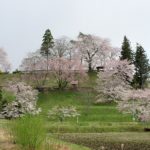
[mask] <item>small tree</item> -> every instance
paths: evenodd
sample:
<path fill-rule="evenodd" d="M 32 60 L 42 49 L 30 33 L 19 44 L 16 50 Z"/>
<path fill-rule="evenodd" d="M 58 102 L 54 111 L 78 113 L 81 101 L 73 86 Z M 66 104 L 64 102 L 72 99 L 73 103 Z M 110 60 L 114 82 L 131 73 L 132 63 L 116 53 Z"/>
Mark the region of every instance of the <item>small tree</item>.
<path fill-rule="evenodd" d="M 133 83 L 136 87 L 141 89 L 144 88 L 144 87 L 149 76 L 150 68 L 149 61 L 146 54 L 144 49 L 141 45 L 137 44 L 137 49 L 135 55 L 135 59 L 134 63 L 135 67 L 135 72 L 136 70 L 134 77 Z"/>
<path fill-rule="evenodd" d="M 67 107 L 61 106 L 56 106 L 52 108 L 48 113 L 48 117 L 50 118 L 59 119 L 60 122 L 62 122 L 67 118 L 71 118 L 78 117 L 80 115 L 77 111 L 77 109 L 73 106 L 65 106 Z"/>

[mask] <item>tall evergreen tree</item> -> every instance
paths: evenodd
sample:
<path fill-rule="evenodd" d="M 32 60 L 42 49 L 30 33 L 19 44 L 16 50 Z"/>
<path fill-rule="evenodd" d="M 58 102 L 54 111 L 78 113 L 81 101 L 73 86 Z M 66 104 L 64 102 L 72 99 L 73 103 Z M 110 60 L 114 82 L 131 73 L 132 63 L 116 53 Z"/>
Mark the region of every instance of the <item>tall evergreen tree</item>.
<path fill-rule="evenodd" d="M 48 57 L 51 53 L 51 48 L 53 48 L 54 44 L 53 37 L 50 30 L 48 28 L 45 32 L 45 33 L 43 37 L 43 38 L 42 42 L 43 40 L 41 47 L 41 54 L 44 56 Z"/>
<path fill-rule="evenodd" d="M 129 61 L 133 62 L 133 52 L 130 45 L 130 41 L 128 40 L 126 36 L 124 36 L 124 39 L 122 44 L 122 48 L 121 55 L 120 59 L 123 60 L 127 59 Z"/>
<path fill-rule="evenodd" d="M 47 60 L 47 72 L 45 77 L 45 81 L 44 79 L 43 84 L 45 83 L 46 78 L 48 74 L 48 68 L 49 70 L 48 65 L 49 57 L 51 54 L 51 49 L 53 48 L 54 44 L 53 36 L 52 35 L 50 30 L 48 28 L 45 32 L 44 37 L 43 35 L 43 39 L 42 42 L 43 40 L 40 51 L 42 56 L 45 56 Z"/>
<path fill-rule="evenodd" d="M 145 85 L 148 78 L 150 72 L 150 68 L 149 61 L 146 54 L 144 49 L 141 45 L 137 44 L 136 52 L 135 55 L 135 59 L 134 63 L 135 67 L 135 72 L 136 70 L 134 77 L 134 81 L 133 79 L 134 85 L 138 88 L 142 88 L 140 89 L 144 88 Z"/>

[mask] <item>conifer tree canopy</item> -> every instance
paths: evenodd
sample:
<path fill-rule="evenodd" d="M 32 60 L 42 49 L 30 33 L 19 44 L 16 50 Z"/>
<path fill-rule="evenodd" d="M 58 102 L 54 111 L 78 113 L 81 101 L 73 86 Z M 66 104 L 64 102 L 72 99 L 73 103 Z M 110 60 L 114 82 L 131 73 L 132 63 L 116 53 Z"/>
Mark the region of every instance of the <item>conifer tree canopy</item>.
<path fill-rule="evenodd" d="M 145 55 L 145 51 L 144 49 L 141 45 L 137 44 L 136 52 L 135 55 L 135 59 L 134 63 L 135 67 L 135 72 L 136 70 L 134 77 L 134 84 L 135 84 L 137 88 L 144 88 L 145 85 L 149 75 L 150 69 L 149 61 L 146 54 Z"/>
<path fill-rule="evenodd" d="M 54 45 L 53 37 L 50 30 L 48 28 L 45 32 L 44 36 L 43 37 L 43 42 L 41 46 L 41 53 L 42 55 L 46 55 L 47 56 L 51 54 L 50 51 L 51 47 L 52 49 Z"/>
<path fill-rule="evenodd" d="M 121 55 L 120 59 L 123 60 L 127 59 L 129 61 L 133 62 L 133 53 L 130 45 L 130 41 L 128 40 L 126 36 L 124 36 L 124 39 L 122 44 L 122 48 Z"/>

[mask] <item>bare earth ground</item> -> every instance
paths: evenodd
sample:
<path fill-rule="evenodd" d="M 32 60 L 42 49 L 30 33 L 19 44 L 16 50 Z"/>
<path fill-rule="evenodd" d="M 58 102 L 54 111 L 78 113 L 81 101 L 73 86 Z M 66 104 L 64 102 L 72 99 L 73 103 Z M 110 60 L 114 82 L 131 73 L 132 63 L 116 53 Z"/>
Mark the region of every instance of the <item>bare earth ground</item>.
<path fill-rule="evenodd" d="M 4 129 L 0 128 L 0 150 L 16 150 L 16 145 L 12 143 L 11 139 L 10 141 L 10 136 L 9 135 Z"/>

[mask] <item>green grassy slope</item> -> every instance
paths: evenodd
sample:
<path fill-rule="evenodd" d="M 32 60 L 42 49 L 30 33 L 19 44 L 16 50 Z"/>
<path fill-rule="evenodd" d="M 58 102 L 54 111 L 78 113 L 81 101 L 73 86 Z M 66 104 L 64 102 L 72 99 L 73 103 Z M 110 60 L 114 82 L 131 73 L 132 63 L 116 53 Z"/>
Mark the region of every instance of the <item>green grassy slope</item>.
<path fill-rule="evenodd" d="M 122 114 L 116 109 L 116 105 L 114 104 L 108 104 L 98 105 L 94 105 L 91 99 L 92 98 L 94 97 L 94 94 L 90 94 L 90 95 L 86 92 L 82 92 L 64 91 L 53 91 L 47 94 L 40 94 L 38 103 L 39 107 L 41 107 L 43 111 L 43 115 L 47 115 L 47 111 L 53 107 L 57 105 L 61 105 L 65 106 L 72 105 L 76 106 L 81 115 L 80 118 L 81 122 L 132 122 L 132 120 L 131 116 L 126 114 Z"/>
<path fill-rule="evenodd" d="M 46 125 L 50 132 L 78 132 L 76 133 L 85 132 L 93 132 L 108 132 L 139 131 L 143 131 L 144 125 L 136 122 L 133 122 L 132 119 L 131 115 L 127 114 L 123 114 L 119 112 L 118 111 L 115 104 L 110 104 L 96 105 L 91 102 L 94 98 L 95 94 L 93 93 L 90 94 L 84 91 L 77 92 L 71 91 L 52 91 L 52 92 L 45 94 L 40 94 L 38 104 L 38 106 L 42 108 L 42 114 L 45 118 L 47 122 L 47 124 Z M 76 106 L 81 115 L 80 115 L 79 119 L 79 123 L 77 125 L 76 118 L 70 119 L 66 119 L 65 122 L 61 123 L 57 120 L 52 120 L 47 118 L 47 114 L 49 109 L 57 105 L 61 105 L 66 106 L 71 105 Z"/>

